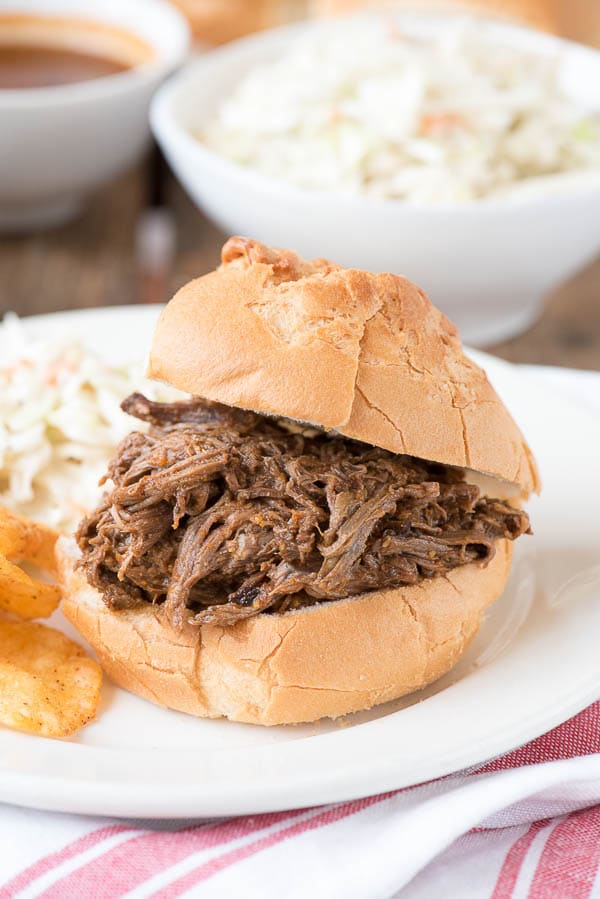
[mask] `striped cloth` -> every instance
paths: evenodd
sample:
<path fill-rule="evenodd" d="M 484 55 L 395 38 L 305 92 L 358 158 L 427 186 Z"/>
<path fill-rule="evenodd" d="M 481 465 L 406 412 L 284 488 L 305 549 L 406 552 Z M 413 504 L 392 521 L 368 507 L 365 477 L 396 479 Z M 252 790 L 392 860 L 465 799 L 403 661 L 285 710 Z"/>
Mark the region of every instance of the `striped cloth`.
<path fill-rule="evenodd" d="M 31 811 L 0 805 L 0 899 L 39 897 L 49 899 L 115 899 L 119 897 L 242 899 L 429 899 L 441 897 L 468 899 L 600 899 L 600 705 L 599 701 L 559 727 L 519 749 L 478 768 L 404 790 L 325 807 L 229 819 L 192 822 L 111 821 Z M 530 374 L 544 379 L 544 384 L 594 409 L 600 408 L 600 375 L 532 368 Z"/>
<path fill-rule="evenodd" d="M 121 896 L 172 899 L 182 896 L 257 899 L 305 899 L 389 899 L 430 899 L 437 896 L 550 899 L 582 899 L 600 894 L 600 701 L 539 739 L 480 768 L 403 790 L 331 806 L 222 820 L 179 823 L 102 820 L 0 807 L 0 899 L 39 897 L 47 899 L 114 899 Z"/>

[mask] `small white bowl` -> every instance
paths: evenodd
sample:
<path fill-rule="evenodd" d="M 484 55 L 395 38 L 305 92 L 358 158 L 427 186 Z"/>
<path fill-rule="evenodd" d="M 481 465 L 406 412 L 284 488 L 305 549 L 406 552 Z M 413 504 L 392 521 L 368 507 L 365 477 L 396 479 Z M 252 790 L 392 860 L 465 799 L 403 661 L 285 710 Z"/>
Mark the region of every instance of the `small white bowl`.
<path fill-rule="evenodd" d="M 325 256 L 347 266 L 402 273 L 421 285 L 457 325 L 464 339 L 480 346 L 523 331 L 536 317 L 546 293 L 593 257 L 600 247 L 600 174 L 560 178 L 562 187 L 551 192 L 428 207 L 397 200 L 382 200 L 305 190 L 238 165 L 206 148 L 194 136 L 248 69 L 258 63 L 277 58 L 304 29 L 328 26 L 312 24 L 286 27 L 238 41 L 190 64 L 158 91 L 151 108 L 152 128 L 174 171 L 195 202 L 228 232 L 250 235 L 274 245 L 292 247 L 309 256 Z M 600 52 L 515 26 L 482 22 L 482 40 L 528 48 L 543 55 L 560 51 L 566 88 L 576 97 L 591 98 L 600 110 Z M 428 29 L 443 29 L 449 18 L 443 15 L 399 13 L 399 17 L 418 18 Z"/>
<path fill-rule="evenodd" d="M 189 30 L 185 18 L 165 0 L 0 0 L 0 15 L 10 13 L 83 19 L 108 24 L 142 39 L 153 51 L 153 57 L 147 62 L 118 74 L 78 83 L 29 89 L 0 90 L 0 231 L 15 231 L 58 224 L 70 218 L 77 212 L 86 193 L 122 172 L 138 158 L 149 140 L 148 109 L 153 92 L 164 77 L 185 59 L 189 45 Z"/>

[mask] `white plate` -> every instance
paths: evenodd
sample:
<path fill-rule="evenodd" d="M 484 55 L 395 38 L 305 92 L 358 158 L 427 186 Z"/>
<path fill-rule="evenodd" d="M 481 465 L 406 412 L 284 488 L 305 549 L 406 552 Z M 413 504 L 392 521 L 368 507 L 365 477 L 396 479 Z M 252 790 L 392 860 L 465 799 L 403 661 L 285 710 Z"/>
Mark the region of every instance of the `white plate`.
<path fill-rule="evenodd" d="M 270 729 L 219 721 L 204 721 L 158 708 L 108 684 L 98 718 L 73 741 L 46 740 L 0 729 L 0 800 L 46 809 L 135 817 L 195 817 L 257 812 L 338 801 L 414 784 L 483 762 L 550 729 L 600 696 L 600 601 L 600 416 L 546 386 L 541 375 L 485 357 L 479 357 L 525 430 L 539 461 L 544 487 L 543 498 L 530 503 L 535 537 L 520 539 L 508 591 L 490 612 L 481 632 L 459 665 L 446 677 L 422 693 L 336 723 Z M 140 307 L 72 313 L 27 320 L 28 327 L 46 334 L 71 328 L 97 349 L 119 359 L 147 348 L 157 309 Z"/>

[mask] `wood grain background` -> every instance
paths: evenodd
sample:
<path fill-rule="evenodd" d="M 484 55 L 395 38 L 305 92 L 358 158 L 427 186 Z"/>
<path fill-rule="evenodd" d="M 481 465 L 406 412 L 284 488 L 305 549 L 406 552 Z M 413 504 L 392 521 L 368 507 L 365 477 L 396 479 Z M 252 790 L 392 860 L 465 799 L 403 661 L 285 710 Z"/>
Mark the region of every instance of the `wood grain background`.
<path fill-rule="evenodd" d="M 157 176 L 156 166 L 147 162 L 92 198 L 80 219 L 53 231 L 24 237 L 0 237 L 0 311 L 14 310 L 23 315 L 79 308 L 166 300 L 182 283 L 211 269 L 219 262 L 219 252 L 224 236 L 194 207 L 163 167 Z M 600 258 L 548 297 L 542 316 L 532 328 L 517 338 L 486 348 L 511 361 L 558 365 L 600 370 Z M 167 271 L 153 275 L 142 269 L 136 245 L 140 216 L 149 203 L 160 203 L 170 211 L 175 230 L 175 252 Z"/>

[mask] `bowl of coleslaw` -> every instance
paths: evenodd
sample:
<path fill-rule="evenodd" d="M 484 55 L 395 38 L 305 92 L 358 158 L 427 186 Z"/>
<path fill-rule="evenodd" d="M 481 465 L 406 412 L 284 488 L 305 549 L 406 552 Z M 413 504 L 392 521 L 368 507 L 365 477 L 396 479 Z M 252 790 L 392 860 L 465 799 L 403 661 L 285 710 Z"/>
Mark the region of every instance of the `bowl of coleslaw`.
<path fill-rule="evenodd" d="M 189 64 L 156 94 L 151 111 L 152 128 L 179 180 L 196 203 L 227 232 L 252 235 L 270 244 L 294 247 L 305 255 L 326 255 L 342 265 L 404 274 L 428 291 L 471 343 L 482 345 L 519 333 L 535 319 L 548 292 L 589 260 L 600 250 L 600 52 L 527 29 L 482 18 L 405 11 L 289 26 L 238 41 Z"/>

